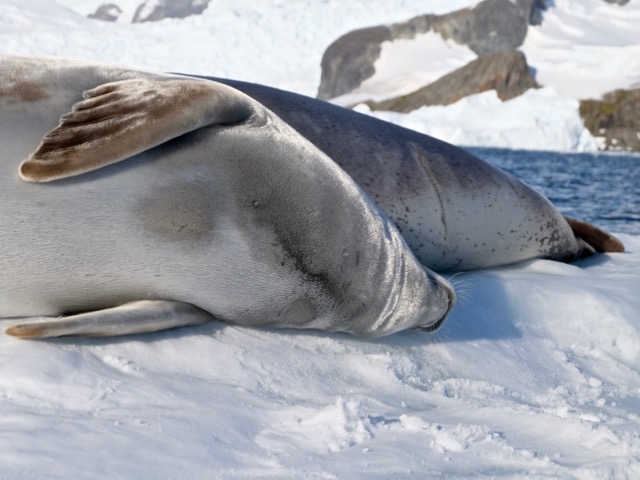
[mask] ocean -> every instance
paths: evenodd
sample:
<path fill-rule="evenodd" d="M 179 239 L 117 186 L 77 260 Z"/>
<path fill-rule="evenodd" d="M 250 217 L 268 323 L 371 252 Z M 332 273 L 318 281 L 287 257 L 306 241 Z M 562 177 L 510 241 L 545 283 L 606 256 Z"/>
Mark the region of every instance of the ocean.
<path fill-rule="evenodd" d="M 466 148 L 476 155 L 521 179 L 543 194 L 565 215 L 594 224 L 612 233 L 640 234 L 640 155 L 621 153 L 574 153 L 483 148 Z"/>

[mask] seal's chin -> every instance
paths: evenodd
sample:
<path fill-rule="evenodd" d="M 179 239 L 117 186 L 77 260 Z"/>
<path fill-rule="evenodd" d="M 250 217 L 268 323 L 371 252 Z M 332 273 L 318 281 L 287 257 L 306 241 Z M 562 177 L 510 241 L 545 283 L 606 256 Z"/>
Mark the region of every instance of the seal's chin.
<path fill-rule="evenodd" d="M 415 329 L 423 332 L 427 332 L 432 333 L 439 329 L 445 322 L 456 303 L 457 296 L 453 287 L 446 283 L 444 285 L 446 289 L 449 301 L 448 307 L 440 319 L 430 325 L 426 326 L 418 326 L 414 327 Z"/>
<path fill-rule="evenodd" d="M 415 329 L 416 330 L 423 332 L 431 333 L 434 332 L 440 328 L 444 323 L 446 321 L 447 315 L 446 315 L 441 318 L 441 319 L 437 321 L 433 324 L 429 326 L 425 327 L 421 326 L 416 326 Z"/>

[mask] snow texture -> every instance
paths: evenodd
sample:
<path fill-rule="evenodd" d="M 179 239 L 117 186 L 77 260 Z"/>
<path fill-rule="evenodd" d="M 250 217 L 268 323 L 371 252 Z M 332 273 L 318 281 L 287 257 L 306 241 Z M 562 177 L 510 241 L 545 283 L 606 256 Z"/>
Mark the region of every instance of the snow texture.
<path fill-rule="evenodd" d="M 597 257 L 574 266 L 539 260 L 516 266 L 460 275 L 452 279 L 463 298 L 446 325 L 436 336 L 410 331 L 374 341 L 320 333 L 239 328 L 216 323 L 199 327 L 113 340 L 61 340 L 37 343 L 0 336 L 0 438 L 4 439 L 0 465 L 3 478 L 103 478 L 107 471 L 110 478 L 406 478 L 546 478 L 622 479 L 640 476 L 640 264 L 640 236 L 622 236 L 631 253 Z"/>

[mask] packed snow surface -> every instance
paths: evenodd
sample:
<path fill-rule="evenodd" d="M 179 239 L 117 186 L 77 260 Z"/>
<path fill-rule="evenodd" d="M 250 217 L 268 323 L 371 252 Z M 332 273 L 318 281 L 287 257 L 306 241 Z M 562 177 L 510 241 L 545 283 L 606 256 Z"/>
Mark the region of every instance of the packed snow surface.
<path fill-rule="evenodd" d="M 640 476 L 640 236 L 621 235 L 628 253 L 593 257 L 572 266 L 540 260 L 503 268 L 458 275 L 453 280 L 461 299 L 444 328 L 434 335 L 410 331 L 379 340 L 363 340 L 344 335 L 240 328 L 218 323 L 155 334 L 100 340 L 82 339 L 30 342 L 0 335 L 0 478 L 40 479 L 45 478 L 327 478 L 527 478 L 632 479 Z M 123 64 L 130 67 L 216 75 L 264 83 L 313 95 L 319 82 L 321 53 L 334 39 L 352 29 L 403 20 L 422 13 L 440 13 L 477 3 L 469 1 L 266 0 L 262 1 L 214 0 L 202 16 L 135 25 L 86 20 L 103 0 L 4 0 L 0 6 L 0 50 L 5 53 L 60 55 Z M 545 88 L 504 103 L 489 92 L 450 105 L 387 118 L 457 143 L 570 150 L 594 150 L 594 143 L 577 118 L 577 98 L 637 82 L 638 0 L 621 7 L 594 0 L 555 0 L 541 27 L 532 27 L 523 49 Z M 464 48 L 430 37 L 417 47 L 433 52 L 438 72 L 444 73 L 466 60 Z M 409 83 L 413 74 L 399 63 L 390 62 L 385 74 L 390 80 L 395 68 Z M 134 2 L 121 2 L 124 11 L 133 12 Z M 453 50 L 450 64 L 440 47 Z"/>
<path fill-rule="evenodd" d="M 621 236 L 631 253 L 594 257 L 574 266 L 539 260 L 516 266 L 464 274 L 453 278 L 462 299 L 446 325 L 434 336 L 412 330 L 379 340 L 363 340 L 345 335 L 241 328 L 215 323 L 199 327 L 112 340 L 66 340 L 32 342 L 0 336 L 0 470 L 2 478 L 160 478 L 448 478 L 538 478 L 631 479 L 640 476 L 640 236 Z"/>

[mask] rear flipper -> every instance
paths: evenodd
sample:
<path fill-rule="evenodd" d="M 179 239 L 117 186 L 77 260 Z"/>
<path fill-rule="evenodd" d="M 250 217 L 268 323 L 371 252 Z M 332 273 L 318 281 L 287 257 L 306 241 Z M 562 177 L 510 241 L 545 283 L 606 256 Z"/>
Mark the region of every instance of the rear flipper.
<path fill-rule="evenodd" d="M 41 338 L 69 336 L 105 337 L 152 332 L 170 329 L 178 327 L 200 324 L 215 319 L 211 314 L 193 305 L 179 302 L 154 300 L 156 301 L 139 301 L 125 304 L 121 306 L 39 322 L 33 322 L 18 324 L 10 327 L 5 331 L 9 335 L 24 338 Z"/>
<path fill-rule="evenodd" d="M 622 242 L 612 235 L 588 223 L 579 221 L 568 217 L 564 217 L 571 227 L 580 247 L 579 258 L 586 257 L 596 253 L 615 253 L 624 252 L 624 246 Z"/>

